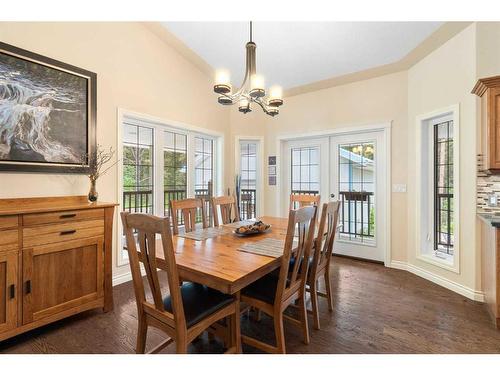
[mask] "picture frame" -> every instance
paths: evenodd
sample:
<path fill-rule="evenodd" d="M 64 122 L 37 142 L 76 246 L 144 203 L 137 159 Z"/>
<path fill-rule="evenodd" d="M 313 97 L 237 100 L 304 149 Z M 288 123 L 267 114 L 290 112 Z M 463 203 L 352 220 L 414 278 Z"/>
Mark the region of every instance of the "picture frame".
<path fill-rule="evenodd" d="M 274 165 L 270 166 L 268 166 L 268 175 L 276 175 L 276 166 Z"/>
<path fill-rule="evenodd" d="M 92 168 L 96 154 L 96 114 L 97 74 L 93 72 L 41 55 L 4 43 L 0 41 L 0 97 L 4 97 L 0 104 L 0 144 L 0 171 L 19 172 L 67 173 L 87 174 Z"/>

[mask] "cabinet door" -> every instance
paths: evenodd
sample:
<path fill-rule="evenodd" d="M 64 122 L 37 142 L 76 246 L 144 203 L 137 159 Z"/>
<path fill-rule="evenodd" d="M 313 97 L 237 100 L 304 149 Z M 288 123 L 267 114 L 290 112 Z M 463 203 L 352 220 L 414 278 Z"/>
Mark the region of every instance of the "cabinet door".
<path fill-rule="evenodd" d="M 15 328 L 17 325 L 17 297 L 18 293 L 17 286 L 18 264 L 18 252 L 11 252 L 9 253 L 0 253 L 0 333 Z"/>
<path fill-rule="evenodd" d="M 488 102 L 487 110 L 488 134 L 488 163 L 488 169 L 493 170 L 494 173 L 500 173 L 500 88 L 491 88 L 487 94 Z"/>
<path fill-rule="evenodd" d="M 84 306 L 103 298 L 103 241 L 102 237 L 78 240 L 33 247 L 34 248 L 23 249 L 23 324 L 46 318 L 67 310 L 78 312 L 79 307 Z"/>

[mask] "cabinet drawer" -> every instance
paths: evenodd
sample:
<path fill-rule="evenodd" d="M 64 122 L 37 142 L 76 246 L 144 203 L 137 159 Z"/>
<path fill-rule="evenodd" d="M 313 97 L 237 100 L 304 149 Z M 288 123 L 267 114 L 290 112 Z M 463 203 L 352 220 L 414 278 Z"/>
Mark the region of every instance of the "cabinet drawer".
<path fill-rule="evenodd" d="M 80 220 L 99 219 L 104 219 L 104 209 L 87 209 L 89 210 L 66 211 L 62 211 L 46 213 L 34 214 L 29 214 L 23 215 L 23 226 L 29 226 L 42 224 L 55 223 L 62 223 L 76 221 Z"/>
<path fill-rule="evenodd" d="M 13 228 L 19 227 L 18 226 L 18 216 L 16 215 L 13 215 L 9 216 L 0 216 L 0 229 Z"/>
<path fill-rule="evenodd" d="M 0 253 L 13 250 L 17 250 L 18 248 L 18 232 L 17 228 L 12 230 L 0 230 Z"/>
<path fill-rule="evenodd" d="M 29 228 L 24 228 L 23 233 L 23 248 L 52 243 L 65 242 L 70 240 L 81 239 L 104 235 L 104 219 L 99 220 L 91 220 L 79 221 L 57 224 L 42 225 Z"/>

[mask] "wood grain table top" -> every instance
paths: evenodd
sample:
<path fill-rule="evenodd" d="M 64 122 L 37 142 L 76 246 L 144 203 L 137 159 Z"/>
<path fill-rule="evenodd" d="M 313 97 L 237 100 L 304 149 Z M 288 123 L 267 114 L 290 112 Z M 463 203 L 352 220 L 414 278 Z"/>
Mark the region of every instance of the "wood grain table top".
<path fill-rule="evenodd" d="M 240 237 L 233 233 L 234 227 L 228 228 L 227 232 L 219 236 L 202 241 L 174 236 L 173 243 L 176 254 L 176 260 L 180 275 L 182 279 L 200 283 L 229 294 L 233 294 L 280 266 L 281 257 L 276 258 L 254 254 L 237 250 L 241 246 L 246 243 L 259 241 L 265 238 L 273 238 L 285 240 L 288 218 L 282 218 L 265 216 L 260 218 L 264 223 L 271 225 L 271 230 L 265 233 L 246 237 Z M 157 240 L 157 260 L 159 268 L 166 270 L 166 266 L 163 256 L 161 240 Z"/>

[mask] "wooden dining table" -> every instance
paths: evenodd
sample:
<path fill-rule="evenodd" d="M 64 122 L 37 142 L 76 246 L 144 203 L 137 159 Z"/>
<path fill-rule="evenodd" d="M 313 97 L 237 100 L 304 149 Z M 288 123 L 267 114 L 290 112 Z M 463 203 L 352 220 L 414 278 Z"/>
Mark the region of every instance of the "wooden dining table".
<path fill-rule="evenodd" d="M 271 225 L 270 230 L 265 233 L 242 237 L 234 234 L 234 223 L 227 226 L 227 230 L 215 237 L 204 240 L 196 240 L 182 237 L 178 235 L 173 236 L 173 244 L 176 255 L 176 261 L 180 279 L 200 283 L 227 294 L 237 294 L 240 290 L 279 267 L 282 257 L 273 257 L 255 254 L 238 250 L 242 246 L 247 243 L 259 241 L 266 238 L 284 240 L 286 236 L 288 218 L 265 216 L 257 219 Z M 163 257 L 163 250 L 160 238 L 157 242 L 157 266 L 161 269 L 168 271 L 166 263 Z"/>

